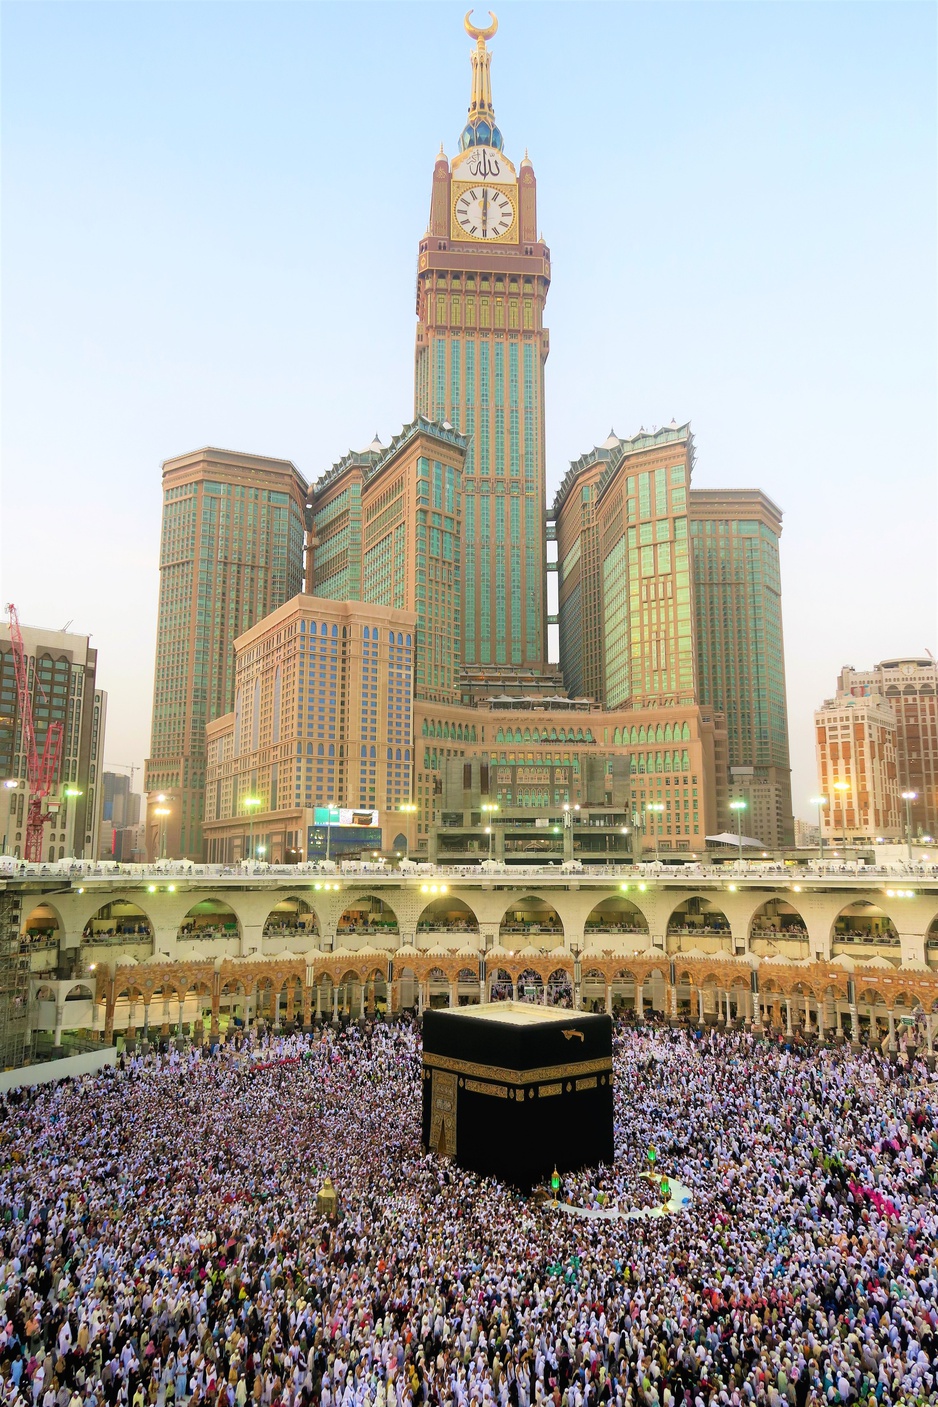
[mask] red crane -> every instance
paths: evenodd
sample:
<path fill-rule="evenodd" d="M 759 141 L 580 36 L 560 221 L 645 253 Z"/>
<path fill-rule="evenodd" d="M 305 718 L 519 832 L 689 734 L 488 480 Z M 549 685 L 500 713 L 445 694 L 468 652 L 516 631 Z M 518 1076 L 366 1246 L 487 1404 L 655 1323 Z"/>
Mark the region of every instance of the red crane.
<path fill-rule="evenodd" d="M 29 862 L 41 862 L 44 828 L 52 818 L 50 812 L 43 810 L 43 803 L 50 793 L 56 779 L 60 761 L 64 726 L 61 721 L 53 721 L 48 724 L 41 756 L 37 747 L 25 647 L 15 606 L 11 602 L 6 607 L 9 617 L 23 746 L 27 767 L 28 791 L 27 817 L 24 859 Z"/>

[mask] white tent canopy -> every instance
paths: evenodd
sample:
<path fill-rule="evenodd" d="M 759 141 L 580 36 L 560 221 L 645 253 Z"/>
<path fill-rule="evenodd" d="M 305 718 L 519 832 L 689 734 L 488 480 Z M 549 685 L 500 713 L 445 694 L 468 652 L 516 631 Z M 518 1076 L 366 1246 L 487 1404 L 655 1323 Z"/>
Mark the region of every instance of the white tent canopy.
<path fill-rule="evenodd" d="M 740 845 L 754 847 L 761 849 L 765 848 L 762 841 L 744 835 L 738 836 L 733 833 L 724 832 L 718 835 L 705 837 L 706 844 L 722 844 L 734 846 L 738 848 Z"/>

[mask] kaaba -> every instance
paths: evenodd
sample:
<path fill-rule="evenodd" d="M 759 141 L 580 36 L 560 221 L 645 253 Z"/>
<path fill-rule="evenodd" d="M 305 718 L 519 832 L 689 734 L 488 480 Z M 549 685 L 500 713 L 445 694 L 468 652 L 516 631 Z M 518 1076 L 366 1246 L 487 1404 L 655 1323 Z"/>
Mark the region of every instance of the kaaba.
<path fill-rule="evenodd" d="M 555 1166 L 560 1173 L 614 1160 L 611 1017 L 517 1002 L 498 1002 L 423 1013 L 423 1145 L 427 1149 L 452 1158 L 462 1167 L 524 1187 L 549 1178 Z"/>

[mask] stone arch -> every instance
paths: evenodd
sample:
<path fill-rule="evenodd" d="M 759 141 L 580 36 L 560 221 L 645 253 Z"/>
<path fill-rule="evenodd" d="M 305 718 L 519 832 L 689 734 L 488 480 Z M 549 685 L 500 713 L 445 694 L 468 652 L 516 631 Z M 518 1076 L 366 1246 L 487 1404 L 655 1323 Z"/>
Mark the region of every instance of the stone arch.
<path fill-rule="evenodd" d="M 137 903 L 125 898 L 115 898 L 100 906 L 86 921 L 82 934 L 82 946 L 90 946 L 100 943 L 117 942 L 123 945 L 129 942 L 146 941 L 152 944 L 155 934 L 154 925 L 148 913 Z"/>
<path fill-rule="evenodd" d="M 778 952 L 794 959 L 809 956 L 809 936 L 807 924 L 799 910 L 783 895 L 774 895 L 759 904 L 751 916 L 749 924 L 749 945 L 751 950 L 761 956 L 770 956 Z"/>
<path fill-rule="evenodd" d="M 346 1016 L 350 1018 L 361 1010 L 362 991 L 363 983 L 360 975 L 354 968 L 346 968 L 341 974 L 336 982 L 338 1011 L 340 1016 Z"/>
<path fill-rule="evenodd" d="M 21 936 L 30 942 L 38 945 L 46 942 L 59 941 L 65 936 L 65 924 L 57 908 L 44 897 L 23 918 L 21 928 Z"/>
<path fill-rule="evenodd" d="M 882 908 L 871 900 L 856 899 L 842 906 L 832 921 L 830 931 L 833 954 L 855 952 L 858 945 L 867 944 L 900 948 L 899 935 L 891 918 Z"/>
<path fill-rule="evenodd" d="M 318 916 L 312 906 L 304 897 L 296 895 L 288 895 L 279 900 L 269 912 L 263 926 L 263 935 L 265 939 L 273 938 L 294 939 L 320 936 L 320 929 Z"/>
<path fill-rule="evenodd" d="M 365 1012 L 366 1016 L 374 1017 L 387 1012 L 389 1008 L 389 997 L 387 977 L 387 969 L 373 963 L 362 977 Z"/>
<path fill-rule="evenodd" d="M 350 898 L 338 919 L 337 928 L 337 936 L 346 935 L 374 936 L 389 935 L 399 935 L 400 929 L 398 917 L 395 911 L 382 896 L 367 892 Z"/>
<path fill-rule="evenodd" d="M 219 994 L 219 1025 L 222 1026 L 221 1018 L 224 1013 L 224 1026 L 232 1029 L 246 1026 L 250 1007 L 250 992 L 246 980 L 231 975 L 222 983 Z"/>
<path fill-rule="evenodd" d="M 730 922 L 725 913 L 706 894 L 694 894 L 687 897 L 677 904 L 668 917 L 667 935 L 694 938 L 702 936 L 709 937 L 729 937 L 731 932 Z"/>
<path fill-rule="evenodd" d="M 435 965 L 426 972 L 425 985 L 427 996 L 427 1006 L 431 1008 L 441 1008 L 449 1005 L 450 987 L 448 977 L 441 967 Z"/>
<path fill-rule="evenodd" d="M 469 903 L 448 893 L 430 897 L 417 919 L 417 932 L 442 931 L 479 934 L 478 918 Z"/>
<path fill-rule="evenodd" d="M 545 987 L 545 1000 L 547 1005 L 573 1008 L 573 973 L 566 967 L 556 967 L 548 975 Z"/>
<path fill-rule="evenodd" d="M 494 970 L 487 972 L 487 983 L 490 1001 L 511 1000 L 514 992 L 514 982 L 511 973 L 504 968 L 498 967 Z"/>
<path fill-rule="evenodd" d="M 217 938 L 232 938 L 241 936 L 241 923 L 233 908 L 226 900 L 213 896 L 207 896 L 190 907 L 180 922 L 177 937 L 183 941 L 207 941 Z"/>
<path fill-rule="evenodd" d="M 499 932 L 499 940 L 508 939 L 508 943 L 502 946 L 522 946 L 534 937 L 548 937 L 562 942 L 564 933 L 563 923 L 557 910 L 549 900 L 535 894 L 526 894 L 510 901 L 502 916 Z"/>
<path fill-rule="evenodd" d="M 481 991 L 478 967 L 462 966 L 457 973 L 456 980 L 457 1004 L 460 1006 L 478 1004 L 481 1000 Z"/>
<path fill-rule="evenodd" d="M 542 1005 L 544 1003 L 545 989 L 544 979 L 540 973 L 531 967 L 526 967 L 520 973 L 517 980 L 517 997 L 519 1001 Z"/>
<path fill-rule="evenodd" d="M 649 931 L 648 919 L 637 905 L 624 895 L 611 895 L 599 901 L 590 911 L 585 920 L 584 933 L 642 933 L 647 935 Z"/>

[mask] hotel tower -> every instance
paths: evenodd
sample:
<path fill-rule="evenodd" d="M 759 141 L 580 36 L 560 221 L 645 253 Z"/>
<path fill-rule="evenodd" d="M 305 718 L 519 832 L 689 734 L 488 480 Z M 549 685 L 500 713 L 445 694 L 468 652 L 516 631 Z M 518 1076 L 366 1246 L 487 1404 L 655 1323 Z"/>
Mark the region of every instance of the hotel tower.
<path fill-rule="evenodd" d="M 497 20 L 484 30 L 471 26 L 467 15 L 466 29 L 474 41 L 471 102 L 457 153 L 451 160 L 441 151 L 435 163 L 428 229 L 419 245 L 415 379 L 415 412 L 433 422 L 451 424 L 468 439 L 462 489 L 462 665 L 503 676 L 515 669 L 547 669 L 546 616 L 544 370 L 549 338 L 542 319 L 550 280 L 549 250 L 537 235 L 535 173 L 526 155 L 517 168 L 506 154 L 493 108 L 487 40 L 495 34 Z"/>

